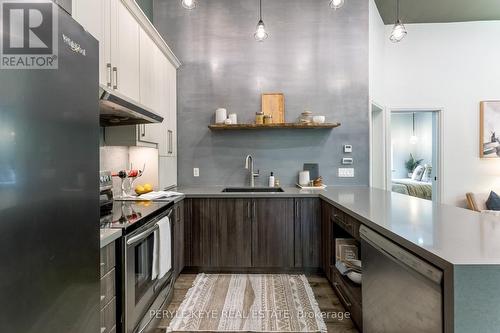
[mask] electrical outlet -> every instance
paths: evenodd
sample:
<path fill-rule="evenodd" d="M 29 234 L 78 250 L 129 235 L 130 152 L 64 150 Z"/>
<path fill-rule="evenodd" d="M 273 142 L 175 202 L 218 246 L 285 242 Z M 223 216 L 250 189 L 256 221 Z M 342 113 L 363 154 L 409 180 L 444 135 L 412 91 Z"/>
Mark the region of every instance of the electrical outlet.
<path fill-rule="evenodd" d="M 345 145 L 344 146 L 344 153 L 352 153 L 353 149 L 352 145 L 347 144 Z"/>
<path fill-rule="evenodd" d="M 338 171 L 338 177 L 343 178 L 353 178 L 355 177 L 354 172 L 354 168 L 339 168 Z"/>
<path fill-rule="evenodd" d="M 345 165 L 352 165 L 353 163 L 353 158 L 343 158 L 342 160 L 342 164 Z"/>
<path fill-rule="evenodd" d="M 195 177 L 199 177 L 199 168 L 193 168 L 193 176 Z"/>

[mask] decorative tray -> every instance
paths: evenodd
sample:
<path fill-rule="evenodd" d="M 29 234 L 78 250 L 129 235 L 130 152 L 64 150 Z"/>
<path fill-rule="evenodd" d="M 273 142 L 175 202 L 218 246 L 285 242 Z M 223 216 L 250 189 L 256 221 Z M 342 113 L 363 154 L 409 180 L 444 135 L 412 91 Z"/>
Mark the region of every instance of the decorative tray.
<path fill-rule="evenodd" d="M 303 186 L 299 184 L 295 184 L 301 189 L 308 190 L 322 190 L 327 188 L 327 186 L 326 185 L 316 186 Z"/>

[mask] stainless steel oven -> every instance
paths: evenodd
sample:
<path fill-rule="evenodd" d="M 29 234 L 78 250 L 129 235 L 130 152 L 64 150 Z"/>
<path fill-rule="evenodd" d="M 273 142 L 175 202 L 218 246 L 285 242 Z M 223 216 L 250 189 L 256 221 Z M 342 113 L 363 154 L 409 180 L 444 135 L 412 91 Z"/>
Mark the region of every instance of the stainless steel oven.
<path fill-rule="evenodd" d="M 125 308 L 124 321 L 124 332 L 131 333 L 148 332 L 152 324 L 154 317 L 151 313 L 160 309 L 166 302 L 172 290 L 172 285 L 173 267 L 160 279 L 152 279 L 153 262 L 154 240 L 155 231 L 158 230 L 157 222 L 167 216 L 169 217 L 171 239 L 173 241 L 173 228 L 172 209 L 169 209 L 164 212 L 156 216 L 150 221 L 135 231 L 125 236 L 124 244 L 125 248 L 123 260 L 124 276 L 124 304 Z M 171 241 L 171 253 L 173 256 L 173 242 Z"/>

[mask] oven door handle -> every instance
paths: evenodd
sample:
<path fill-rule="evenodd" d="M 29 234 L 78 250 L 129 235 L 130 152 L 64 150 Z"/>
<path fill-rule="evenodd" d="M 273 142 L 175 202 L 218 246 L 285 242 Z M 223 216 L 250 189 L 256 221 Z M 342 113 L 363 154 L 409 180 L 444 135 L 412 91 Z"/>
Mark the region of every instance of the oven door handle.
<path fill-rule="evenodd" d="M 127 246 L 128 245 L 131 245 L 140 241 L 146 238 L 158 228 L 158 224 L 156 222 L 153 226 L 144 231 L 137 235 L 132 237 L 126 241 Z M 170 219 L 172 212 L 172 210 L 171 210 L 164 216 L 167 217 Z M 158 219 L 162 219 L 164 217 L 162 217 Z"/>

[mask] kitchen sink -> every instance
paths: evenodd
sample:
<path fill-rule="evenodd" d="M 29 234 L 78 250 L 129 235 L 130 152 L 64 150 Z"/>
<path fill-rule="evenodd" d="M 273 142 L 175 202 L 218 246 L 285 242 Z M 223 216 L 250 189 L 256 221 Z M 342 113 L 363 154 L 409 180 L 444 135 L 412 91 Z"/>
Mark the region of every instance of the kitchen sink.
<path fill-rule="evenodd" d="M 249 187 L 228 187 L 230 188 L 225 188 L 221 191 L 223 192 L 240 193 L 245 193 L 249 192 L 254 193 L 270 193 L 283 192 L 285 191 L 281 188 L 260 187 L 253 187 L 255 188 Z"/>

